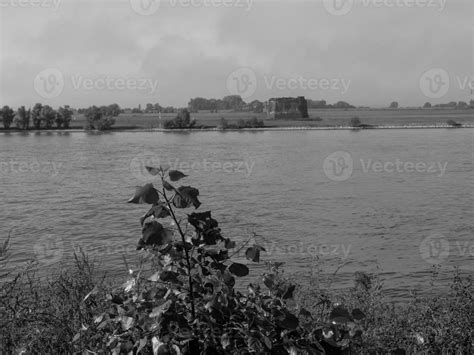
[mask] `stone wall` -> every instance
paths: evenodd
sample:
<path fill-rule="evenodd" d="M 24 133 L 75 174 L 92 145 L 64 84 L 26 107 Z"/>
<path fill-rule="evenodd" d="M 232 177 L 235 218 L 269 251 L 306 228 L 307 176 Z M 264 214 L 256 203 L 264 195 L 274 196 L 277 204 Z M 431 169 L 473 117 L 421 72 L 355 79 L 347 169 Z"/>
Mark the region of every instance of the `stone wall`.
<path fill-rule="evenodd" d="M 308 116 L 307 100 L 302 96 L 296 98 L 288 97 L 276 98 L 272 98 L 267 101 L 266 106 L 267 117 L 271 119 L 292 119 L 307 118 Z"/>

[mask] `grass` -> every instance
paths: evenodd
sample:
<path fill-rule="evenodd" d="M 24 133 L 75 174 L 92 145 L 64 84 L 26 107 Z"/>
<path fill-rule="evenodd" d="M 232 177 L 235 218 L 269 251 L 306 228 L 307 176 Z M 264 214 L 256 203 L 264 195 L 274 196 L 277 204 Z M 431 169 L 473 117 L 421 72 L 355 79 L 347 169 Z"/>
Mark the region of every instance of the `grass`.
<path fill-rule="evenodd" d="M 234 125 L 241 119 L 247 120 L 253 117 L 264 121 L 265 127 L 343 127 L 349 126 L 351 117 L 358 115 L 362 123 L 366 125 L 386 127 L 387 126 L 403 127 L 408 126 L 424 126 L 445 125 L 448 120 L 452 119 L 461 124 L 474 125 L 474 110 L 361 110 L 353 109 L 351 110 L 310 110 L 310 119 L 290 120 L 267 119 L 264 113 L 258 114 L 243 112 L 226 112 L 212 113 L 208 112 L 192 113 L 191 118 L 196 119 L 198 127 L 214 128 L 218 126 L 223 116 L 229 125 Z M 146 129 L 161 128 L 164 121 L 175 118 L 175 114 L 163 114 L 161 122 L 157 114 L 121 114 L 116 119 L 114 130 Z M 83 115 L 76 114 L 70 125 L 70 129 L 82 129 L 85 125 L 85 119 Z"/>
<path fill-rule="evenodd" d="M 314 325 L 326 319 L 332 305 L 343 304 L 348 307 L 361 309 L 366 316 L 361 325 L 363 333 L 360 341 L 353 345 L 354 354 L 468 354 L 474 350 L 474 338 L 472 321 L 474 317 L 473 283 L 471 277 L 461 277 L 459 273 L 454 273 L 450 291 L 442 297 L 413 296 L 409 303 L 395 304 L 385 299 L 382 281 L 375 275 L 356 273 L 353 288 L 342 291 L 331 290 L 331 279 L 322 280 L 318 272 L 311 274 L 310 280 L 299 280 L 293 303 L 295 310 L 304 308 L 310 312 Z M 101 338 L 84 338 L 77 336 L 97 319 L 97 315 L 103 313 L 107 306 L 107 295 L 114 287 L 84 253 L 75 253 L 75 265 L 55 273 L 45 281 L 36 277 L 34 264 L 7 281 L 2 282 L 0 297 L 0 321 L 1 333 L 0 353 L 75 353 L 87 348 L 101 349 Z"/>
<path fill-rule="evenodd" d="M 4 280 L 0 279 L 1 288 L 0 295 L 0 327 L 2 331 L 0 338 L 0 353 L 33 353 L 46 354 L 61 353 L 68 354 L 74 352 L 72 341 L 75 335 L 84 325 L 92 322 L 94 316 L 100 312 L 105 306 L 105 277 L 88 258 L 84 253 L 78 252 L 75 256 L 75 262 L 73 267 L 59 270 L 45 280 L 37 276 L 37 266 L 31 263 L 22 271 Z M 101 296 L 85 298 L 90 291 Z"/>
<path fill-rule="evenodd" d="M 317 110 L 309 110 L 309 118 L 298 120 L 271 120 L 267 118 L 265 113 L 238 112 L 224 111 L 215 113 L 207 112 L 192 113 L 190 117 L 197 120 L 197 126 L 214 127 L 218 126 L 223 116 L 230 125 L 236 124 L 239 119 L 247 120 L 253 117 L 264 120 L 265 127 L 335 127 L 348 126 L 352 117 L 358 116 L 363 124 L 378 126 L 399 126 L 422 125 L 426 126 L 439 125 L 446 125 L 447 121 L 451 119 L 461 124 L 474 124 L 474 110 L 470 109 L 464 110 L 432 109 L 428 110 L 414 109 L 400 109 L 396 110 L 380 109 L 350 109 L 346 110 L 330 109 L 321 109 Z M 176 114 L 171 113 L 162 115 L 161 123 L 158 114 L 122 114 L 117 117 L 114 129 L 149 129 L 161 127 L 163 122 L 174 118 Z M 83 115 L 76 114 L 71 122 L 71 129 L 82 129 L 86 123 Z"/>

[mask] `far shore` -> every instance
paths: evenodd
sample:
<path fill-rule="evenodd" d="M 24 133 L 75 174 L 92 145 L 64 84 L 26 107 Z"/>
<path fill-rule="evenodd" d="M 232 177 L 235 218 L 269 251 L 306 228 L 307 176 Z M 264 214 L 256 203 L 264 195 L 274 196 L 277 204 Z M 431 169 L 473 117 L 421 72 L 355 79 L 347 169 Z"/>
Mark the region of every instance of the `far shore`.
<path fill-rule="evenodd" d="M 16 128 L 6 129 L 0 128 L 0 133 L 26 133 L 57 132 L 66 133 L 89 132 L 97 133 L 118 132 L 208 132 L 212 131 L 223 132 L 273 131 L 296 131 L 309 130 L 316 131 L 339 130 L 349 130 L 353 131 L 372 130 L 403 129 L 453 129 L 474 128 L 474 124 L 466 124 L 461 126 L 437 125 L 428 125 L 382 126 L 362 127 L 340 126 L 284 126 L 272 126 L 253 128 L 229 129 L 223 129 L 215 127 L 203 128 L 181 129 L 148 128 L 138 127 L 113 127 L 112 129 L 105 131 L 99 131 L 95 130 L 87 131 L 82 128 L 59 129 L 55 128 L 51 129 L 39 129 L 21 130 Z"/>

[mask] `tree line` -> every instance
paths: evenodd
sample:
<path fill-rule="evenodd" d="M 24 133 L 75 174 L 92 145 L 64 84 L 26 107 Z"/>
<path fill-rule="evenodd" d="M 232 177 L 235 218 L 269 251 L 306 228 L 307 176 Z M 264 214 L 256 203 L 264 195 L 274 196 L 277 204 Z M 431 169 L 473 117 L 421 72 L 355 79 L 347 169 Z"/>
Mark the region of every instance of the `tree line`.
<path fill-rule="evenodd" d="M 48 105 L 44 105 L 40 103 L 36 103 L 32 108 L 27 109 L 23 106 L 19 107 L 16 111 L 12 108 L 6 105 L 0 110 L 0 115 L 2 119 L 4 129 L 10 129 L 14 123 L 16 128 L 22 130 L 26 130 L 33 129 L 37 130 L 42 129 L 52 129 L 56 126 L 57 129 L 68 129 L 73 118 L 74 111 L 69 105 L 61 106 L 56 110 Z M 89 130 L 93 129 L 102 130 L 110 129 L 115 124 L 115 119 L 122 111 L 118 104 L 112 104 L 107 106 L 94 106 L 84 109 L 80 113 L 84 114 L 86 121 L 84 129 Z"/>
<path fill-rule="evenodd" d="M 24 130 L 33 129 L 51 129 L 55 124 L 58 129 L 65 128 L 65 129 L 69 128 L 73 114 L 73 110 L 68 105 L 62 106 L 55 110 L 50 106 L 39 103 L 36 103 L 33 108 L 26 109 L 24 105 L 15 110 L 7 105 L 4 106 L 0 111 L 5 129 L 10 129 L 11 125 L 14 123 L 18 129 Z"/>

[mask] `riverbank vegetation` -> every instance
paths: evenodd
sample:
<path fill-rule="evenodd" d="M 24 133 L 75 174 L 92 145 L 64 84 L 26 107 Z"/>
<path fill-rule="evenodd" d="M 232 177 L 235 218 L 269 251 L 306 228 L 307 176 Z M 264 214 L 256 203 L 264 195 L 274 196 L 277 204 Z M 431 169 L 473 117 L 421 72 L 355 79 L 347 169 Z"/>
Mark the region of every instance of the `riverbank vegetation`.
<path fill-rule="evenodd" d="M 198 188 L 185 185 L 176 187 L 180 180 L 189 178 L 181 172 L 157 167 L 147 167 L 151 177 L 156 178 L 156 183 L 137 188 L 129 203 L 149 205 L 143 216 L 137 219 L 137 231 L 142 230 L 136 247 L 143 259 L 139 267 L 131 268 L 126 264 L 129 276 L 121 280 L 109 279 L 88 256 L 77 250 L 73 267 L 58 270 L 45 281 L 37 276 L 33 263 L 17 274 L 3 275 L 0 294 L 1 350 L 7 353 L 150 354 L 455 354 L 472 353 L 474 308 L 472 279 L 455 272 L 451 287 L 442 297 L 413 295 L 410 302 L 395 305 L 385 298 L 383 285 L 377 276 L 359 272 L 354 275 L 354 287 L 337 292 L 315 275 L 308 280 L 298 280 L 284 272 L 282 263 L 264 261 L 265 250 L 252 235 L 242 246 L 223 235 L 218 222 L 209 211 L 197 212 L 201 205 Z M 266 270 L 257 281 L 250 284 L 241 281 L 257 263 L 265 265 Z M 15 243 L 14 236 L 0 250 L 1 260 L 8 261 L 9 243 Z"/>

